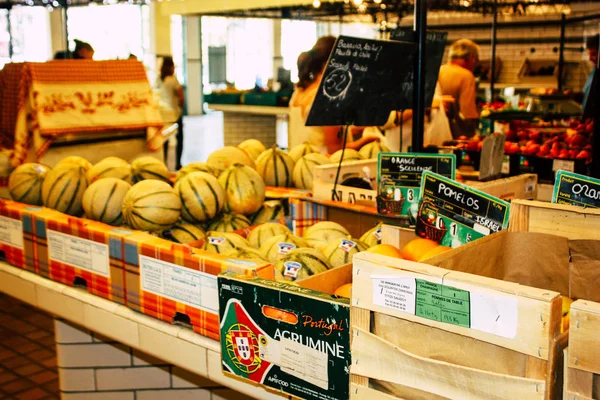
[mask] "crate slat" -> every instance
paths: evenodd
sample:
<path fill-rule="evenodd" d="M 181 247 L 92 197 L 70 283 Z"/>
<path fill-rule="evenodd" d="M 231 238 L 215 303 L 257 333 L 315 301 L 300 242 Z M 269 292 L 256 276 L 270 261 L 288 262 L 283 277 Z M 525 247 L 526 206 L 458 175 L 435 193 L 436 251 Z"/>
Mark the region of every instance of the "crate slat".
<path fill-rule="evenodd" d="M 545 381 L 538 379 L 532 379 L 493 373 L 417 356 L 401 349 L 371 333 L 356 328 L 353 342 L 353 360 L 351 373 L 418 389 L 426 387 L 430 393 L 454 399 L 488 399 L 492 398 L 515 399 L 544 399 Z"/>
<path fill-rule="evenodd" d="M 404 399 L 393 396 L 387 394 L 378 390 L 364 386 L 356 385 L 358 384 L 351 383 L 350 388 L 350 400 L 402 400 Z"/>
<path fill-rule="evenodd" d="M 594 302 L 582 301 L 576 301 L 571 306 L 570 342 L 568 364 L 569 368 L 573 368 L 598 374 L 600 374 L 600 342 L 599 338 L 600 326 L 600 304 Z"/>
<path fill-rule="evenodd" d="M 600 240 L 600 209 L 585 208 L 576 206 L 546 203 L 537 201 L 517 200 L 513 200 L 511 204 L 509 231 L 516 232 L 534 232 L 543 233 L 566 237 L 572 240 Z"/>

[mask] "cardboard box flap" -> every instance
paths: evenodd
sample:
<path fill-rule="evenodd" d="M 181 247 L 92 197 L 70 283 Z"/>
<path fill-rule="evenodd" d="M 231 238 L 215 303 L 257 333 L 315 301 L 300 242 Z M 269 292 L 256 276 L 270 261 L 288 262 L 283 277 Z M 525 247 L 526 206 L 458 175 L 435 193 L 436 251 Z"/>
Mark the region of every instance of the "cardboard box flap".
<path fill-rule="evenodd" d="M 503 231 L 478 240 L 428 260 L 426 263 L 447 269 L 496 279 L 520 284 L 527 286 L 559 292 L 563 295 L 569 295 L 569 243 L 567 238 L 544 234 L 520 232 L 515 234 Z"/>
<path fill-rule="evenodd" d="M 219 280 L 225 279 L 229 279 L 234 281 L 247 282 L 260 287 L 272 289 L 287 293 L 313 298 L 320 298 L 328 301 L 335 302 L 348 306 L 350 305 L 350 299 L 336 296 L 316 290 L 302 287 L 299 285 L 301 282 L 297 284 L 271 280 L 258 277 L 250 277 L 246 275 L 242 275 L 232 272 L 226 272 L 219 275 Z"/>
<path fill-rule="evenodd" d="M 600 302 L 600 292 L 597 290 L 600 285 L 600 241 L 594 240 L 573 240 L 569 242 L 571 254 L 570 293 L 570 297 L 574 299 L 582 299 Z"/>

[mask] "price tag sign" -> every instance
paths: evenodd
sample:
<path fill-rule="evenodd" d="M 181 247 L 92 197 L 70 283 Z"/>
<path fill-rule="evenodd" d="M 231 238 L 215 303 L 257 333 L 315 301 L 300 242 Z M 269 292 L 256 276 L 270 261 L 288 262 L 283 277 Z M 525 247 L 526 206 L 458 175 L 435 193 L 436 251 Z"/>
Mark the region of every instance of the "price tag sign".
<path fill-rule="evenodd" d="M 345 36 L 339 36 L 333 48 L 323 74 L 318 90 L 306 121 L 306 126 L 337 126 L 351 124 L 358 126 L 382 126 L 388 119 L 391 111 L 411 108 L 413 79 L 412 71 L 413 61 L 417 49 L 416 44 L 403 42 L 365 39 Z"/>
<path fill-rule="evenodd" d="M 429 171 L 425 171 L 422 176 L 421 187 L 421 199 L 417 215 L 416 232 L 420 237 L 428 238 L 442 245 L 454 248 L 487 235 L 508 228 L 509 203 L 447 178 Z"/>
<path fill-rule="evenodd" d="M 557 172 L 552 199 L 552 203 L 563 204 L 567 204 L 586 207 L 600 208 L 600 180 L 592 178 L 583 175 L 561 170 Z"/>
<path fill-rule="evenodd" d="M 431 171 L 451 179 L 455 179 L 456 163 L 456 158 L 454 154 L 399 153 L 380 153 L 378 157 L 378 212 L 384 214 L 406 216 L 413 226 L 416 220 L 420 195 L 421 178 L 424 171 Z"/>

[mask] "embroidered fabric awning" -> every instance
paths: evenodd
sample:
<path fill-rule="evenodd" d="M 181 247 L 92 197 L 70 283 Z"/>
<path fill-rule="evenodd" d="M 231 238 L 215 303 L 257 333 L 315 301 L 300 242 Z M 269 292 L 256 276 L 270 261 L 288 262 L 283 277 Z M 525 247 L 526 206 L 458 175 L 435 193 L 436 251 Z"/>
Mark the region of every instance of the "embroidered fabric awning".
<path fill-rule="evenodd" d="M 164 124 L 143 66 L 141 62 L 133 60 L 99 61 L 76 60 L 59 60 L 43 63 L 7 64 L 0 75 L 0 91 L 2 111 L 0 115 L 1 145 L 6 148 L 13 148 L 11 162 L 15 167 L 32 157 L 27 154 L 33 150 L 37 159 L 41 158 L 56 137 L 65 134 L 108 132 L 146 129 L 148 137 L 148 147 L 152 150 L 159 149 L 164 140 L 160 132 Z"/>

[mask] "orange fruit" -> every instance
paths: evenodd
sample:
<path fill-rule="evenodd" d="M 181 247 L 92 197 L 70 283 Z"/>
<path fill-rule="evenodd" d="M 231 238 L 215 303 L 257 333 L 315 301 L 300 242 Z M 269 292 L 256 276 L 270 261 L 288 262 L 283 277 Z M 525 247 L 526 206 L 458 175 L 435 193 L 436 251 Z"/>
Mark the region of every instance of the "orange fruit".
<path fill-rule="evenodd" d="M 443 253 L 452 249 L 451 247 L 443 246 L 437 246 L 423 255 L 424 256 L 420 257 L 418 261 L 421 262 L 428 259 L 433 258 L 433 257 Z"/>
<path fill-rule="evenodd" d="M 334 291 L 334 295 L 336 295 L 342 297 L 351 298 L 352 283 L 348 283 L 339 287 Z"/>
<path fill-rule="evenodd" d="M 407 260 L 414 261 L 418 261 L 425 255 L 429 252 L 438 247 L 438 243 L 428 239 L 416 238 L 411 241 L 402 249 L 401 253 L 401 257 Z"/>
<path fill-rule="evenodd" d="M 402 256 L 400 250 L 394 246 L 387 244 L 381 244 L 373 246 L 367 250 L 365 251 L 369 252 L 382 255 L 398 258 L 402 258 Z"/>

